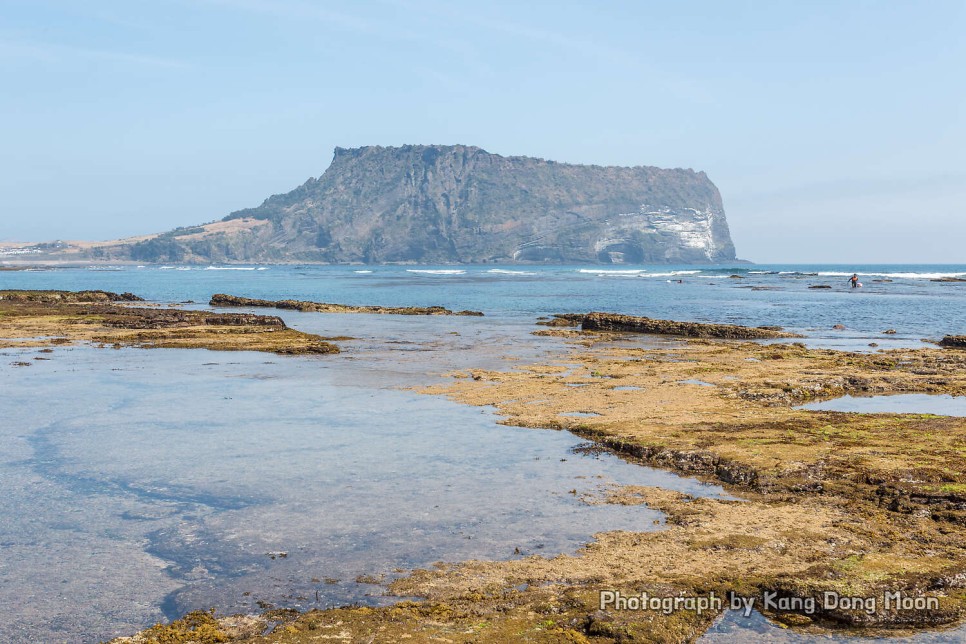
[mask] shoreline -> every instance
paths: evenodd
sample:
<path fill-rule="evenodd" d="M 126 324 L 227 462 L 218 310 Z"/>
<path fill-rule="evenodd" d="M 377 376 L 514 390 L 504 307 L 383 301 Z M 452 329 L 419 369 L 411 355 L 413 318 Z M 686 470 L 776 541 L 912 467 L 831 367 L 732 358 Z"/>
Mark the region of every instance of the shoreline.
<path fill-rule="evenodd" d="M 820 623 L 870 627 L 927 626 L 956 622 L 962 616 L 964 596 L 957 581 L 966 569 L 966 560 L 951 535 L 962 535 L 964 465 L 953 447 L 966 435 L 965 419 L 924 414 L 855 414 L 797 411 L 791 405 L 853 393 L 882 394 L 919 392 L 965 394 L 964 354 L 938 349 L 859 354 L 786 345 L 762 345 L 729 341 L 689 340 L 677 349 L 577 349 L 562 360 L 570 367 L 541 364 L 506 372 L 461 373 L 457 382 L 424 390 L 473 405 L 494 405 L 506 424 L 570 430 L 608 449 L 631 456 L 641 463 L 712 481 L 754 503 L 763 503 L 761 514 L 808 505 L 829 521 L 798 546 L 804 556 L 819 536 L 830 534 L 851 521 L 859 527 L 836 534 L 836 541 L 853 546 L 795 564 L 792 534 L 781 545 L 786 567 L 763 576 L 750 572 L 730 581 L 736 588 L 757 581 L 757 594 L 770 591 L 806 598 L 827 589 L 881 594 L 883 588 L 945 589 L 943 609 L 917 615 L 832 610 L 805 621 L 796 612 L 782 617 L 791 625 Z M 730 526 L 730 537 L 740 543 L 716 545 L 733 557 L 770 548 L 768 543 L 738 526 Z M 695 505 L 719 505 L 723 502 L 669 500 L 658 493 L 656 506 L 672 515 L 685 508 L 693 518 Z M 916 555 L 922 541 L 946 555 L 943 566 Z M 890 556 L 877 554 L 880 547 L 862 531 L 892 536 Z M 476 574 L 513 575 L 513 566 L 473 566 Z M 694 571 L 692 551 L 675 570 L 674 577 Z M 416 594 L 428 581 L 397 586 Z M 561 418 L 566 409 L 595 417 Z M 715 570 L 714 564 L 704 561 L 697 571 Z M 534 566 L 549 577 L 554 566 Z M 654 506 L 655 493 L 639 491 Z M 685 384 L 698 376 L 702 384 Z M 848 571 L 835 568 L 848 561 Z M 899 537 L 909 530 L 916 538 Z M 633 393 L 616 388 L 638 387 Z"/>
<path fill-rule="evenodd" d="M 603 611 L 596 604 L 602 593 L 699 596 L 711 592 L 763 598 L 769 593 L 788 599 L 792 609 L 765 611 L 767 617 L 809 634 L 861 627 L 860 635 L 902 634 L 959 623 L 966 607 L 966 558 L 960 545 L 966 530 L 966 463 L 958 446 L 966 443 L 964 418 L 911 414 L 852 414 L 794 410 L 794 404 L 852 394 L 929 393 L 966 394 L 966 353 L 948 349 L 894 350 L 871 354 L 732 340 L 684 339 L 660 348 L 622 348 L 611 343 L 619 334 L 573 332 L 570 350 L 543 362 L 498 371 L 473 369 L 449 374 L 451 382 L 417 389 L 424 394 L 445 396 L 467 405 L 495 407 L 504 424 L 545 429 L 565 429 L 636 462 L 721 484 L 741 500 L 696 499 L 658 488 L 619 488 L 587 503 L 649 504 L 667 515 L 667 529 L 651 533 L 600 533 L 576 555 L 442 564 L 433 569 L 415 571 L 387 585 L 390 596 L 426 598 L 378 608 L 347 607 L 280 615 L 274 633 L 261 641 L 308 642 L 316 635 L 339 632 L 376 641 L 470 633 L 478 641 L 502 641 L 525 632 L 534 641 L 610 642 L 633 638 L 693 641 L 712 624 L 718 613 Z M 845 597 L 873 597 L 891 593 L 936 598 L 936 606 L 914 611 L 833 607 L 805 612 L 829 591 Z"/>
<path fill-rule="evenodd" d="M 376 635 L 381 641 L 472 632 L 478 641 L 506 641 L 524 633 L 534 641 L 615 642 L 630 638 L 694 641 L 714 622 L 721 610 L 664 612 L 607 609 L 599 605 L 605 594 L 627 597 L 726 597 L 733 594 L 758 603 L 766 617 L 809 634 L 860 628 L 860 634 L 896 634 L 957 624 L 966 613 L 966 555 L 960 545 L 966 535 L 966 418 L 923 414 L 862 414 L 794 409 L 801 403 L 844 396 L 913 393 L 966 395 L 966 352 L 953 348 L 903 349 L 864 353 L 808 348 L 802 343 L 761 343 L 738 338 L 784 338 L 780 330 L 610 316 L 596 327 L 663 332 L 671 341 L 654 346 L 622 346 L 621 338 L 654 336 L 606 330 L 556 330 L 568 347 L 529 365 L 511 361 L 497 369 L 470 368 L 446 374 L 447 381 L 414 391 L 496 410 L 502 424 L 539 429 L 564 429 L 630 461 L 723 485 L 737 500 L 697 498 L 655 487 L 627 486 L 582 499 L 587 504 L 647 505 L 666 514 L 665 529 L 655 532 L 603 532 L 574 555 L 441 564 L 430 570 L 414 570 L 384 587 L 401 601 L 384 607 L 345 607 L 299 613 L 281 608 L 258 616 L 221 618 L 198 612 L 118 642 L 154 641 L 151 637 L 191 636 L 200 641 L 247 641 L 275 622 L 273 634 L 260 641 L 304 642 L 337 628 L 357 639 Z M 334 353 L 320 336 L 294 331 L 276 317 L 144 306 L 137 296 L 99 291 L 4 291 L 0 293 L 0 328 L 7 347 L 34 347 L 79 342 L 116 346 L 259 350 L 285 354 Z M 936 602 L 909 610 L 884 601 L 828 606 L 827 594 L 853 599 L 894 597 Z M 568 326 L 589 316 L 569 315 L 548 326 Z"/>
<path fill-rule="evenodd" d="M 338 353 L 340 349 L 326 338 L 291 329 L 279 317 L 240 313 L 217 313 L 169 307 L 146 306 L 143 299 L 131 293 L 118 294 L 105 291 L 31 291 L 1 290 L 0 299 L 0 348 L 23 347 L 46 347 L 83 342 L 112 347 L 131 346 L 143 348 L 199 348 L 230 351 L 235 350 L 265 351 L 283 355 L 322 354 Z M 29 366 L 29 362 L 17 366 Z"/>

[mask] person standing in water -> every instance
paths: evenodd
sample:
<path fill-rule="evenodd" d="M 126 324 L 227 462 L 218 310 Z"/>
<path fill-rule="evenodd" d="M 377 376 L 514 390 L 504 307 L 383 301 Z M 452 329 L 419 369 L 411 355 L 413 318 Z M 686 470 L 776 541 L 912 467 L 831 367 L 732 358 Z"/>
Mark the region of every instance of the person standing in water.
<path fill-rule="evenodd" d="M 854 273 L 850 279 L 849 280 L 850 283 L 852 288 L 857 288 L 859 284 L 857 274 Z"/>

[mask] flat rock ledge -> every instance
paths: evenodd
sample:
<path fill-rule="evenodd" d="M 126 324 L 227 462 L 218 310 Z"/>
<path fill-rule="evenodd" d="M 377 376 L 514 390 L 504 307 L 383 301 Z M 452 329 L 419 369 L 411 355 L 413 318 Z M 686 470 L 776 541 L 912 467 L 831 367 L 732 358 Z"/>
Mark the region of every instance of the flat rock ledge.
<path fill-rule="evenodd" d="M 230 313 L 174 308 L 136 306 L 129 303 L 144 302 L 143 298 L 130 293 L 117 294 L 105 291 L 42 291 L 0 290 L 0 348 L 8 346 L 46 346 L 88 341 L 99 346 L 158 348 L 201 348 L 215 350 L 245 350 L 271 352 L 284 355 L 321 354 L 339 353 L 339 348 L 323 337 L 289 328 L 280 317 L 250 313 Z"/>
<path fill-rule="evenodd" d="M 100 290 L 72 291 L 48 290 L 0 290 L 0 300 L 21 303 L 29 302 L 42 303 L 96 303 L 119 302 L 136 302 L 145 301 L 142 297 L 126 292 L 121 294 Z"/>
<path fill-rule="evenodd" d="M 286 300 L 274 301 L 242 297 L 225 294 L 214 294 L 209 302 L 210 306 L 227 307 L 260 307 L 307 312 L 340 313 L 394 314 L 399 315 L 435 315 L 484 316 L 482 312 L 466 310 L 455 312 L 441 306 L 415 307 L 356 306 L 297 300 Z"/>
<path fill-rule="evenodd" d="M 547 326 L 580 326 L 583 331 L 599 331 L 622 332 L 702 338 L 747 339 L 799 338 L 804 336 L 783 331 L 777 327 L 747 327 L 735 325 L 672 321 L 610 313 L 592 312 L 587 314 L 556 314 L 549 320 L 537 323 Z"/>
<path fill-rule="evenodd" d="M 966 349 L 966 335 L 961 335 L 955 336 L 951 335 L 947 335 L 940 341 L 940 345 L 947 348 Z"/>

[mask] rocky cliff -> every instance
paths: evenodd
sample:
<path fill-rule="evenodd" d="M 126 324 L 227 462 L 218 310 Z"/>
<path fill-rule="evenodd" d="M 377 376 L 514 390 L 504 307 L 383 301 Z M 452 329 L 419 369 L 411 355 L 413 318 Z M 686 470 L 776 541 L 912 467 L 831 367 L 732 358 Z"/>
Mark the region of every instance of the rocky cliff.
<path fill-rule="evenodd" d="M 331 165 L 320 178 L 313 178 L 289 193 L 272 196 L 258 207 L 239 211 L 214 224 L 172 231 L 138 243 L 113 248 L 111 255 L 125 254 L 137 261 L 185 262 L 204 261 L 367 263 L 394 262 L 442 263 L 523 262 L 674 263 L 713 263 L 736 259 L 718 190 L 703 172 L 649 167 L 611 167 L 572 165 L 525 157 L 502 157 L 471 146 L 375 147 L 351 149 L 337 148 Z"/>

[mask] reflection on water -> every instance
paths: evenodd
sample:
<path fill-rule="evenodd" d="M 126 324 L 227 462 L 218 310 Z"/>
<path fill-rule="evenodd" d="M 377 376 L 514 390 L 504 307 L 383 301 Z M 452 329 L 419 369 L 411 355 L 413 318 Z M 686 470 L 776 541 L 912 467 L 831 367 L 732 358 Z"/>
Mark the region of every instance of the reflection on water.
<path fill-rule="evenodd" d="M 715 385 L 699 379 L 686 379 L 681 381 L 680 380 L 681 384 L 686 384 L 699 386 L 710 387 L 714 387 Z"/>
<path fill-rule="evenodd" d="M 846 396 L 826 401 L 811 403 L 799 407 L 797 409 L 847 412 L 871 413 L 928 414 L 954 416 L 966 416 L 966 397 L 948 395 L 903 394 L 896 395 L 861 397 Z"/>
<path fill-rule="evenodd" d="M 862 637 L 843 631 L 807 634 L 784 628 L 766 619 L 761 613 L 754 611 L 747 618 L 737 611 L 726 611 L 704 635 L 697 640 L 699 644 L 809 644 L 817 642 L 830 642 L 838 644 L 863 644 L 873 642 L 879 642 L 885 644 L 956 644 L 966 641 L 966 628 L 962 627 L 947 630 L 927 631 L 919 631 L 913 634 L 899 635 L 891 637 Z"/>
<path fill-rule="evenodd" d="M 613 456 L 572 453 L 579 440 L 568 433 L 497 426 L 491 411 L 390 387 L 414 383 L 414 375 L 441 371 L 452 365 L 454 352 L 426 352 L 427 358 L 388 362 L 366 358 L 363 350 L 319 358 L 285 358 L 265 354 L 170 350 L 59 348 L 42 362 L 35 350 L 0 351 L 0 438 L 4 446 L 0 470 L 0 599 L 8 612 L 0 630 L 0 642 L 90 641 L 132 631 L 185 610 L 215 606 L 220 612 L 257 611 L 262 603 L 305 609 L 359 601 L 377 603 L 382 587 L 354 582 L 359 575 L 387 575 L 441 561 L 573 552 L 595 532 L 614 529 L 649 530 L 661 514 L 645 507 L 588 506 L 578 499 L 609 483 L 664 486 L 700 495 L 719 493 L 721 489 L 623 462 Z M 474 334 L 472 321 L 458 332 Z M 16 361 L 32 362 L 30 367 L 9 366 Z"/>

